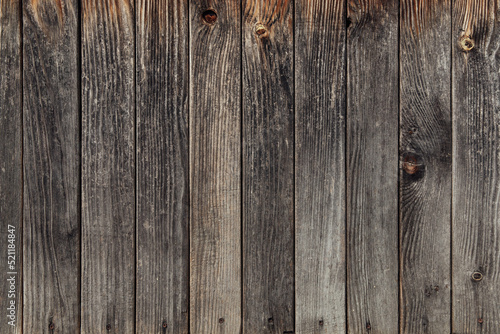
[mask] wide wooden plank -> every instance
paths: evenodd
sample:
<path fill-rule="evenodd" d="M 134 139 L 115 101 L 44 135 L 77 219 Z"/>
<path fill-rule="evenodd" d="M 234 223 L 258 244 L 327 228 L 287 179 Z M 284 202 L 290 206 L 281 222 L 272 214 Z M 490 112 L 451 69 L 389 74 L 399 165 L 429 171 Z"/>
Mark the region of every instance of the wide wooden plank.
<path fill-rule="evenodd" d="M 347 199 L 348 269 L 347 273 L 348 309 L 348 329 L 350 333 L 361 333 L 365 332 L 389 334 L 398 333 L 398 127 L 398 1 L 369 0 L 369 1 L 350 1 L 348 5 L 347 58 L 348 67 L 347 108 Z"/>
<path fill-rule="evenodd" d="M 47 333 L 51 328 L 59 333 L 79 333 L 80 324 L 80 181 L 80 123 L 79 100 L 79 47 L 78 43 L 79 19 L 78 2 L 73 0 L 43 1 L 23 1 L 23 55 L 24 173 L 24 223 L 23 228 L 24 308 L 23 333 Z"/>
<path fill-rule="evenodd" d="M 241 328 L 241 148 L 241 75 L 240 2 L 232 0 L 191 0 L 190 4 L 190 125 L 191 215 L 190 233 L 191 271 L 190 290 L 190 333 L 239 333 Z"/>
<path fill-rule="evenodd" d="M 244 303 L 243 328 L 245 333 L 286 333 L 294 331 L 294 130 L 293 6 L 293 2 L 289 0 L 244 0 L 243 5 L 243 25 L 242 29 L 243 47 L 243 222 L 244 229 L 243 252 L 244 259 L 243 292 Z"/>
<path fill-rule="evenodd" d="M 188 333 L 189 247 L 189 191 L 188 110 L 188 33 L 187 2 L 174 0 L 140 0 L 136 3 L 137 87 L 137 268 L 137 290 L 136 325 L 139 333 Z"/>
<path fill-rule="evenodd" d="M 499 56 L 500 40 L 500 2 L 484 0 L 458 0 L 454 2 L 453 13 L 452 41 L 453 59 L 452 105 L 453 115 L 453 226 L 452 230 L 453 272 L 453 322 L 452 329 L 454 333 L 498 333 L 500 326 L 500 257 L 499 245 L 500 241 L 500 97 L 500 60 Z"/>
<path fill-rule="evenodd" d="M 2 283 L 0 287 L 0 309 L 5 313 L 0 325 L 0 334 L 22 333 L 22 190 L 22 123 L 21 38 L 20 1 L 2 0 L 0 4 L 0 133 L 0 219 L 1 226 L 0 235 L 0 251 L 3 257 L 0 266 L 0 278 Z"/>
<path fill-rule="evenodd" d="M 345 2 L 334 0 L 296 0 L 295 5 L 295 67 L 296 97 L 295 210 L 296 214 L 295 241 L 296 329 L 298 333 L 345 333 L 345 268 L 345 140 L 346 78 L 345 46 L 346 42 Z"/>
<path fill-rule="evenodd" d="M 400 165 L 400 217 L 401 323 L 402 333 L 449 333 L 451 321 L 450 307 L 451 285 L 450 271 L 451 185 L 451 93 L 450 88 L 451 72 L 450 35 L 451 13 L 450 1 L 425 1 L 405 0 L 401 2 L 400 31 Z"/>
<path fill-rule="evenodd" d="M 134 5 L 126 0 L 119 0 L 112 2 L 83 0 L 82 6 L 82 228 L 82 333 L 133 333 L 135 326 L 135 297 L 135 158 L 134 135 L 135 131 L 134 80 Z"/>

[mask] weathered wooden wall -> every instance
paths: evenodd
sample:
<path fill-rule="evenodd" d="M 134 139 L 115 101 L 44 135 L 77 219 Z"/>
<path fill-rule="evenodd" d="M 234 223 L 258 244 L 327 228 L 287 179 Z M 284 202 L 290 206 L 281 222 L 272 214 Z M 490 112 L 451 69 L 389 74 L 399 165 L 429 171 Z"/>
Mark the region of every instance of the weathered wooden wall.
<path fill-rule="evenodd" d="M 191 333 L 195 334 L 320 333 L 437 333 L 500 333 L 500 1 L 489 0 L 0 0 L 0 209 L 1 235 L 0 333 Z"/>

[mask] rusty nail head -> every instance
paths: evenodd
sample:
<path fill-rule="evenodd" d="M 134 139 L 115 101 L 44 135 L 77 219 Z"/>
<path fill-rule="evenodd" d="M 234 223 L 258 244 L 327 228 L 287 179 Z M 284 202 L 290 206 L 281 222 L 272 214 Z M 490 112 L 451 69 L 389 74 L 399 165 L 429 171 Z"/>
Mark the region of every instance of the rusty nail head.
<path fill-rule="evenodd" d="M 217 14 L 214 10 L 210 9 L 203 11 L 202 17 L 205 23 L 209 24 L 210 25 L 215 23 L 217 19 Z"/>
<path fill-rule="evenodd" d="M 463 36 L 460 40 L 460 45 L 462 49 L 462 50 L 467 52 L 472 50 L 474 48 L 475 44 L 473 40 L 468 36 Z"/>
<path fill-rule="evenodd" d="M 483 278 L 483 274 L 481 272 L 477 272 L 477 271 L 472 274 L 472 279 L 477 282 L 481 281 Z"/>
<path fill-rule="evenodd" d="M 224 321 L 224 318 L 219 318 L 219 322 L 220 324 L 224 323 L 225 319 Z"/>
<path fill-rule="evenodd" d="M 478 323 L 482 324 L 483 323 L 483 319 L 481 318 L 479 318 L 478 321 Z"/>
<path fill-rule="evenodd" d="M 162 325 L 163 328 L 167 328 L 167 322 L 163 322 Z"/>

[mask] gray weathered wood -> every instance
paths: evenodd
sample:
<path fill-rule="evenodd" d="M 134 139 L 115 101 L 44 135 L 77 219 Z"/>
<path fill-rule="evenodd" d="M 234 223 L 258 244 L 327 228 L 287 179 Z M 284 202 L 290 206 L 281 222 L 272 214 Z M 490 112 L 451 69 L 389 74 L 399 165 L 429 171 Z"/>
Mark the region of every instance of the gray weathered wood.
<path fill-rule="evenodd" d="M 190 7 L 190 143 L 191 199 L 190 250 L 191 254 L 190 305 L 190 333 L 224 333 L 231 334 L 240 332 L 241 324 L 241 141 L 240 123 L 241 87 L 240 63 L 241 59 L 240 20 L 240 1 L 228 0 L 190 0 Z"/>
<path fill-rule="evenodd" d="M 351 1 L 348 5 L 348 34 L 347 55 L 348 71 L 347 98 L 348 102 L 347 115 L 347 178 L 348 194 L 347 198 L 348 270 L 348 330 L 352 333 L 363 333 L 370 329 L 370 333 L 394 334 L 398 332 L 398 65 L 398 1 L 369 0 L 361 2 Z"/>
<path fill-rule="evenodd" d="M 293 2 L 289 0 L 281 1 L 244 0 L 243 5 L 243 25 L 242 29 L 243 59 L 243 223 L 244 228 L 243 253 L 243 294 L 244 302 L 243 329 L 245 333 L 281 333 L 294 331 L 294 209 L 293 205 L 294 189 L 294 125 Z"/>
<path fill-rule="evenodd" d="M 450 333 L 450 305 L 451 287 L 450 270 L 451 186 L 451 101 L 450 82 L 451 78 L 450 29 L 451 20 L 450 1 L 427 1 L 421 4 L 411 0 L 403 0 L 401 4 L 400 31 L 400 207 L 401 329 L 402 333 Z"/>
<path fill-rule="evenodd" d="M 0 334 L 21 333 L 22 329 L 22 207 L 22 128 L 21 59 L 21 44 L 20 1 L 2 0 L 0 4 L 0 141 L 0 222 L 1 226 L 0 235 L 0 251 L 2 258 L 0 265 L 0 309 L 3 313 L 0 325 Z M 11 289 L 10 279 L 14 276 L 15 289 Z M 14 314 L 9 319 L 10 311 L 12 307 Z M 14 271 L 18 274 L 7 274 Z"/>
<path fill-rule="evenodd" d="M 296 99 L 295 210 L 296 214 L 295 241 L 296 329 L 298 333 L 345 333 L 346 320 L 345 303 L 345 155 L 346 68 L 345 57 L 346 28 L 345 19 L 345 2 L 334 0 L 295 0 L 295 65 Z"/>
<path fill-rule="evenodd" d="M 453 3 L 452 45 L 453 55 L 452 109 L 453 113 L 453 229 L 452 244 L 453 258 L 452 262 L 453 294 L 453 333 L 498 333 L 500 326 L 500 253 L 499 249 L 500 237 L 500 152 L 500 60 L 499 56 L 500 40 L 500 2 L 484 0 L 472 1 L 458 0 Z M 476 272 L 476 281 L 471 277 Z"/>
<path fill-rule="evenodd" d="M 136 2 L 137 62 L 137 261 L 137 291 L 136 324 L 138 333 L 188 333 L 189 245 L 189 177 L 188 124 L 188 31 L 187 2 L 174 0 L 140 0 Z"/>
<path fill-rule="evenodd" d="M 135 166 L 134 127 L 135 122 L 134 99 L 134 4 L 124 0 L 113 2 L 83 0 L 82 5 L 82 276 L 82 333 L 130 333 L 134 331 L 135 315 L 134 311 L 135 275 Z"/>
<path fill-rule="evenodd" d="M 23 2 L 23 75 L 24 159 L 24 222 L 23 226 L 24 288 L 24 306 L 23 333 L 49 333 L 49 326 L 59 333 L 78 333 L 80 318 L 80 181 L 80 131 L 78 57 L 78 1 L 41 1 L 31 0 Z"/>

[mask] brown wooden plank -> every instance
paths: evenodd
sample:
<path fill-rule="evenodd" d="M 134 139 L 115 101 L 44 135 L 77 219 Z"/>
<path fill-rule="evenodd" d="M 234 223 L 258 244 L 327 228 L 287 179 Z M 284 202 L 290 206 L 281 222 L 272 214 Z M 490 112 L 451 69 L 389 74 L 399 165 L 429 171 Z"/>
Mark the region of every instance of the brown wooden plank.
<path fill-rule="evenodd" d="M 134 331 L 135 315 L 134 311 L 135 275 L 135 165 L 134 128 L 135 120 L 134 97 L 134 7 L 128 0 L 104 1 L 84 0 L 82 4 L 82 253 L 82 331 L 86 333 L 130 333 Z"/>
<path fill-rule="evenodd" d="M 240 123 L 241 87 L 240 63 L 241 59 L 240 20 L 240 2 L 232 0 L 190 0 L 190 7 L 190 144 L 191 200 L 190 250 L 191 254 L 190 319 L 190 333 L 239 333 L 241 326 L 241 141 Z"/>
<path fill-rule="evenodd" d="M 369 0 L 361 2 L 350 0 L 348 4 L 347 61 L 348 65 L 347 110 L 347 177 L 348 193 L 347 197 L 348 271 L 348 329 L 350 333 L 377 333 L 390 334 L 398 332 L 398 69 L 398 1 Z"/>
<path fill-rule="evenodd" d="M 451 78 L 450 29 L 451 22 L 450 1 L 431 1 L 405 0 L 401 2 L 400 31 L 400 165 L 400 217 L 401 325 L 403 333 L 449 333 L 451 320 L 450 308 L 451 286 L 450 270 L 451 186 L 451 101 L 450 82 Z"/>
<path fill-rule="evenodd" d="M 453 298 L 453 323 L 452 328 L 454 333 L 498 333 L 500 326 L 500 257 L 499 245 L 500 225 L 500 162 L 499 158 L 500 132 L 500 60 L 498 50 L 500 46 L 500 2 L 484 0 L 456 0 L 453 7 L 452 45 L 453 55 L 452 109 L 453 113 L 453 229 L 452 243 L 453 257 Z"/>
<path fill-rule="evenodd" d="M 189 185 L 188 116 L 188 23 L 187 2 L 174 0 L 140 0 L 136 3 L 137 87 L 137 255 L 137 296 L 136 319 L 137 333 L 188 333 L 189 245 Z"/>
<path fill-rule="evenodd" d="M 345 135 L 346 88 L 345 48 L 346 40 L 345 2 L 334 0 L 296 0 L 295 5 L 295 65 L 296 99 L 295 210 L 296 214 L 295 241 L 296 329 L 298 333 L 345 333 L 346 320 L 345 303 Z"/>
<path fill-rule="evenodd" d="M 243 294 L 244 302 L 243 329 L 245 333 L 281 333 L 294 331 L 294 206 L 294 96 L 293 37 L 293 2 L 289 0 L 244 0 L 243 5 L 243 114 L 243 224 L 244 228 L 243 253 L 244 257 Z"/>
<path fill-rule="evenodd" d="M 20 1 L 2 0 L 0 4 L 0 133 L 0 211 L 1 232 L 0 251 L 3 257 L 0 266 L 0 278 L 2 282 L 0 286 L 0 308 L 5 315 L 0 323 L 0 334 L 22 333 L 22 216 L 22 192 L 23 188 L 22 177 L 22 95 L 21 68 L 21 36 Z"/>
<path fill-rule="evenodd" d="M 78 333 L 80 326 L 80 292 L 79 288 L 80 270 L 80 133 L 78 58 L 78 24 L 79 14 L 77 1 L 42 1 L 31 0 L 23 2 L 23 96 L 24 118 L 24 221 L 23 229 L 24 283 L 24 308 L 23 333 L 46 333 L 51 328 L 60 333 Z"/>

